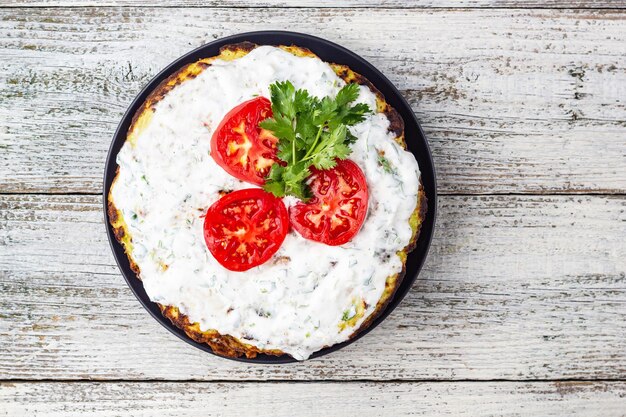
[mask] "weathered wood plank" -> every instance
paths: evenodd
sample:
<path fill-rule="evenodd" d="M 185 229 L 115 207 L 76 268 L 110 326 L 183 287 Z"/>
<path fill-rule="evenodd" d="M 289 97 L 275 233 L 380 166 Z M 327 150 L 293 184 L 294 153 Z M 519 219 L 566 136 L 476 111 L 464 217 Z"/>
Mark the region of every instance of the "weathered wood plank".
<path fill-rule="evenodd" d="M 482 383 L 295 383 L 95 383 L 0 383 L 0 414 L 15 417 L 44 415 L 50 417 L 75 416 L 142 416 L 153 415 L 182 417 L 203 415 L 229 417 L 268 415 L 275 417 L 310 416 L 360 416 L 364 417 L 401 416 L 550 416 L 621 417 L 626 409 L 626 382 Z"/>
<path fill-rule="evenodd" d="M 0 379 L 142 379 L 259 380 L 288 378 L 293 380 L 486 379 L 625 378 L 626 368 L 626 197 L 539 196 L 441 197 L 438 224 L 431 253 L 418 282 L 399 308 L 377 329 L 350 347 L 321 359 L 288 366 L 252 366 L 219 359 L 184 344 L 156 323 L 134 298 L 114 264 L 104 232 L 100 198 L 92 196 L 41 196 L 7 195 L 0 196 Z"/>
<path fill-rule="evenodd" d="M 238 32 L 263 29 L 291 29 L 298 21 L 298 30 L 319 35 L 341 43 L 367 58 L 390 77 L 412 104 L 427 133 L 433 149 L 441 193 L 626 193 L 626 66 L 626 13 L 614 11 L 497 10 L 289 9 L 259 9 L 97 8 L 79 9 L 0 9 L 0 119 L 0 192 L 99 192 L 104 162 L 112 134 L 127 105 L 149 78 L 178 55 L 215 38 Z"/>
<path fill-rule="evenodd" d="M 316 7 L 343 8 L 365 7 L 372 8 L 509 8 L 520 8 L 524 7 L 548 9 L 553 8 L 584 8 L 588 9 L 601 8 L 608 8 L 613 9 L 626 8 L 626 2 L 622 0 L 577 0 L 573 1 L 559 0 L 449 0 L 347 0 L 343 1 L 329 0 L 283 0 L 279 1 L 263 0 L 230 0 L 222 1 L 210 0 L 206 1 L 196 0 L 158 0 L 154 1 L 138 0 L 107 0 L 103 1 L 91 0 L 3 0 L 0 7 L 42 7 L 113 6 L 171 7 L 242 7 L 246 8 L 255 7 L 294 8 Z"/>

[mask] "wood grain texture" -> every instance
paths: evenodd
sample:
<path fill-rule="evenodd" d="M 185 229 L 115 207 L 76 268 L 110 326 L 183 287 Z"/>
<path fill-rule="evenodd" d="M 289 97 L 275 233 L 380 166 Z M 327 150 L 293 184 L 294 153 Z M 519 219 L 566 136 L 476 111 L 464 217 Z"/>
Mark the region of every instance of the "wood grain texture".
<path fill-rule="evenodd" d="M 410 101 L 429 138 L 438 171 L 440 192 L 447 194 L 514 193 L 626 193 L 626 66 L 626 14 L 618 11 L 498 10 L 351 9 L 99 8 L 70 8 L 0 9 L 0 148 L 0 193 L 35 192 L 99 192 L 106 153 L 117 123 L 139 89 L 159 70 L 182 53 L 218 37 L 249 30 L 294 28 L 331 39 L 361 54 L 388 75 Z"/>
<path fill-rule="evenodd" d="M 3 0 L 0 7 L 42 7 L 117 6 L 168 7 L 239 7 L 248 8 L 255 7 L 288 8 L 322 7 L 335 8 L 353 8 L 357 7 L 378 8 L 489 8 L 521 8 L 525 7 L 546 9 L 573 8 L 591 9 L 596 8 L 606 8 L 613 9 L 626 8 L 626 0 L 576 0 L 572 1 L 562 0 L 424 0 L 346 0 L 342 1 L 332 0 L 282 0 L 278 1 L 266 0 L 228 0 L 224 1 L 210 0 L 157 0 L 153 1 L 141 0 L 107 0 L 103 1 L 91 0 Z"/>
<path fill-rule="evenodd" d="M 170 334 L 148 315 L 130 292 L 114 263 L 105 235 L 100 197 L 90 196 L 48 196 L 0 195 L 0 347 L 0 373 L 1 379 L 264 380 L 273 379 L 310 380 L 531 379 L 617 379 L 626 377 L 626 197 L 590 196 L 441 196 L 438 224 L 430 255 L 418 282 L 397 310 L 376 330 L 342 351 L 306 363 L 283 366 L 255 366 L 219 359 L 188 346 Z"/>
<path fill-rule="evenodd" d="M 0 383 L 0 415 L 15 417 L 27 417 L 43 415 L 50 417 L 85 415 L 102 417 L 109 416 L 215 416 L 227 417 L 256 416 L 288 417 L 299 416 L 358 416 L 362 417 L 401 416 L 511 416 L 578 416 L 617 417 L 626 415 L 626 382 L 483 383 L 309 383 L 305 384 L 271 383 L 252 384 L 228 383 Z"/>

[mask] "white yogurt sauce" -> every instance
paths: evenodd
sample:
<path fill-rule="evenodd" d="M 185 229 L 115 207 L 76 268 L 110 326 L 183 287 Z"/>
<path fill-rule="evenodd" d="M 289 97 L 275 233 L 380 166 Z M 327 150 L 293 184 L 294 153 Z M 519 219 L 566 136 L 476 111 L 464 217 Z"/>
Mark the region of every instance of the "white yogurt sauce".
<path fill-rule="evenodd" d="M 282 246 L 269 262 L 244 272 L 233 272 L 225 269 L 214 259 L 204 243 L 202 217 L 209 206 L 219 199 L 219 190 L 233 190 L 256 187 L 233 178 L 216 164 L 210 155 L 210 140 L 214 129 L 228 111 L 240 103 L 259 95 L 269 97 L 269 85 L 276 81 L 287 80 L 319 97 L 334 95 L 345 84 L 327 64 L 316 58 L 297 57 L 276 47 L 262 46 L 231 62 L 217 60 L 197 77 L 176 87 L 157 104 L 152 120 L 137 138 L 134 146 L 127 141 L 116 158 L 121 171 L 112 189 L 113 202 L 122 212 L 132 238 L 134 260 L 140 268 L 143 285 L 152 301 L 177 307 L 204 331 L 213 329 L 263 349 L 279 349 L 302 361 L 317 350 L 346 340 L 374 310 L 384 290 L 386 278 L 401 271 L 402 263 L 396 253 L 409 243 L 412 234 L 408 221 L 416 206 L 420 175 L 418 165 L 412 154 L 403 150 L 388 131 L 389 121 L 383 114 L 374 114 L 350 129 L 358 137 L 350 157 L 365 173 L 369 189 L 369 211 L 363 227 L 353 240 L 337 248 L 304 239 L 293 230 L 288 234 Z M 364 300 L 368 307 L 355 326 L 339 331 L 342 319 L 353 316 L 355 300 Z M 368 88 L 361 86 L 359 100 L 376 109 L 375 96 Z M 386 171 L 379 163 L 379 151 L 384 153 L 391 169 Z M 284 199 L 287 207 L 297 200 L 289 197 Z"/>

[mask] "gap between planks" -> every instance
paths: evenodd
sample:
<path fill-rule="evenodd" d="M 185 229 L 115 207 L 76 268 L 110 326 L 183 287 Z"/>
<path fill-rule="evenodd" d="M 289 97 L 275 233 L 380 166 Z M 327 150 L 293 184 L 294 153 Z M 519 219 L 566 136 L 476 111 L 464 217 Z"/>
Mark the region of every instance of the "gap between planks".
<path fill-rule="evenodd" d="M 443 192 L 438 192 L 437 196 L 473 197 L 488 196 L 571 196 L 589 196 L 612 197 L 625 197 L 626 193 L 618 193 L 610 191 L 605 192 L 601 191 L 596 191 L 574 190 L 570 192 L 554 192 L 547 190 L 544 192 L 535 191 L 527 192 L 511 192 L 465 193 Z M 57 192 L 53 191 L 31 192 L 0 192 L 0 196 L 44 196 L 48 195 L 53 196 L 102 196 L 103 192 Z"/>
<path fill-rule="evenodd" d="M 421 0 L 417 1 L 409 0 L 384 1 L 370 0 L 353 0 L 338 2 L 330 0 L 314 1 L 305 1 L 291 0 L 276 2 L 259 0 L 242 2 L 237 0 L 232 0 L 217 2 L 206 2 L 190 0 L 184 0 L 147 2 L 143 0 L 111 0 L 107 1 L 81 0 L 60 1 L 40 0 L 9 0 L 4 4 L 0 4 L 0 8 L 8 9 L 31 8 L 62 8 L 66 9 L 106 7 L 124 8 L 131 7 L 171 9 L 180 8 L 198 8 L 211 9 L 227 7 L 231 9 L 305 9 L 309 8 L 345 10 L 360 9 L 374 9 L 387 10 L 398 9 L 407 10 L 442 9 L 511 10 L 515 9 L 536 10 L 626 10 L 626 2 L 622 0 L 617 1 L 605 0 L 596 1 L 592 0 L 569 1 L 561 0 L 544 1 L 522 0 L 493 0 L 489 1 L 471 0 Z"/>
<path fill-rule="evenodd" d="M 531 11 L 553 10 L 566 11 L 581 11 L 590 10 L 602 12 L 603 11 L 626 11 L 626 4 L 615 6 L 602 5 L 597 7 L 589 6 L 568 7 L 564 6 L 475 6 L 462 7 L 442 6 L 399 6 L 395 7 L 389 6 L 380 7 L 370 6 L 335 6 L 331 7 L 327 6 L 271 6 L 267 5 L 251 6 L 198 5 L 182 5 L 178 6 L 174 5 L 139 5 L 135 4 L 121 5 L 114 5 L 110 4 L 104 5 L 95 4 L 75 5 L 70 6 L 64 5 L 4 5 L 0 4 L 0 9 L 4 10 L 35 9 L 47 9 L 52 8 L 72 10 L 73 9 L 88 9 L 92 8 L 105 9 L 128 9 L 132 8 L 139 9 L 222 9 L 226 8 L 236 10 L 274 9 L 279 10 L 301 10 L 306 9 L 327 10 L 341 10 L 352 11 L 365 10 L 373 8 L 377 10 L 404 10 L 408 11 L 415 10 L 461 11 L 474 10 L 483 10 L 496 11 L 500 10 Z"/>
<path fill-rule="evenodd" d="M 492 379 L 451 379 L 447 378 L 437 379 L 392 379 L 382 380 L 363 378 L 359 378 L 347 380 L 327 379 L 296 380 L 288 379 L 252 379 L 248 380 L 234 379 L 219 379 L 213 380 L 193 379 L 110 379 L 90 378 L 54 379 L 50 378 L 42 379 L 0 379 L 0 384 L 26 384 L 30 383 L 45 384 L 105 383 L 110 384 L 120 383 L 145 384 L 159 383 L 214 384 L 227 383 L 248 384 L 283 384 L 287 382 L 295 384 L 362 384 L 366 383 L 379 384 L 404 384 L 427 383 L 431 384 L 462 383 L 475 383 L 479 384 L 498 383 L 534 383 L 538 384 L 565 383 L 615 383 L 626 382 L 626 378 L 585 378 L 521 379 L 496 378 Z"/>

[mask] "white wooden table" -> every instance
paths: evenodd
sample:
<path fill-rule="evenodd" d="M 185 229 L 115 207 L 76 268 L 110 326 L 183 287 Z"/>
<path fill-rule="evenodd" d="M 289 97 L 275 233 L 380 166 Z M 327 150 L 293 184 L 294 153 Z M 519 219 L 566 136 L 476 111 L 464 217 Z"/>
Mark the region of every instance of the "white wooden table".
<path fill-rule="evenodd" d="M 0 0 L 0 416 L 106 416 L 121 415 L 224 416 L 402 416 L 407 415 L 626 416 L 626 1 L 602 0 L 348 0 L 223 1 L 177 0 Z M 357 52 L 382 70 L 410 101 L 428 136 L 438 172 L 440 213 L 431 251 L 423 272 L 404 302 L 380 327 L 350 347 L 320 359 L 292 365 L 264 366 L 236 363 L 211 356 L 182 343 L 154 321 L 133 297 L 116 266 L 106 240 L 100 197 L 105 156 L 116 125 L 138 90 L 163 66 L 190 49 L 228 34 L 261 29 L 293 29 L 327 38 Z"/>

